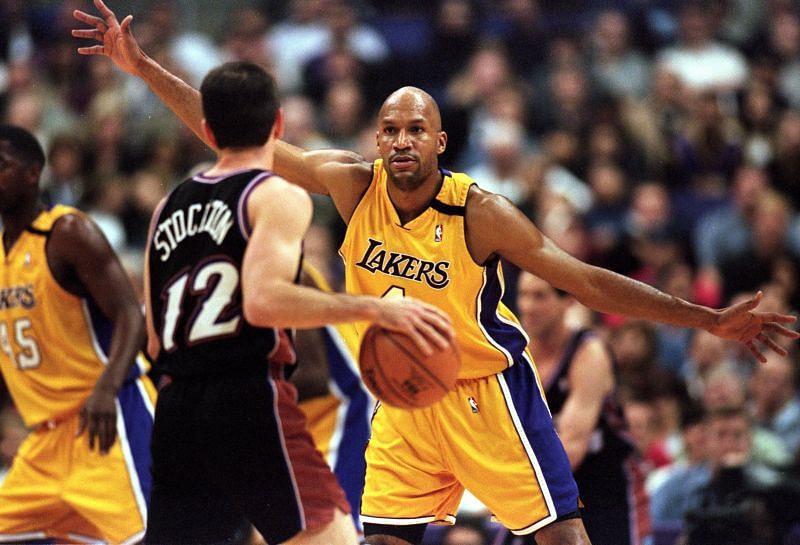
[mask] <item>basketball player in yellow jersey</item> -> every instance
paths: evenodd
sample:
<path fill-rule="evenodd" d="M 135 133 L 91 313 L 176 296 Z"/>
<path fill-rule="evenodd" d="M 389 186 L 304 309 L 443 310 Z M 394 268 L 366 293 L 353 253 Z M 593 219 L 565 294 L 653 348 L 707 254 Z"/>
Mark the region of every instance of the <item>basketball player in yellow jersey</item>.
<path fill-rule="evenodd" d="M 792 316 L 756 311 L 762 295 L 720 311 L 695 305 L 613 272 L 585 264 L 562 251 L 505 198 L 481 190 L 469 177 L 439 169 L 438 158 L 448 144 L 436 102 L 421 89 L 405 87 L 388 96 L 378 114 L 376 143 L 381 159 L 369 164 L 352 152 L 333 150 L 305 151 L 283 143 L 277 147 L 273 168 L 279 175 L 312 191 L 330 195 L 348 227 L 341 252 L 345 262 L 348 291 L 377 295 L 412 296 L 439 306 L 451 316 L 462 356 L 461 380 L 450 394 L 430 408 L 408 411 L 378 405 L 366 454 L 367 472 L 361 511 L 368 545 L 418 545 L 427 523 L 452 523 L 463 489 L 467 488 L 496 514 L 497 519 L 517 534 L 535 534 L 538 545 L 569 545 L 590 543 L 579 515 L 578 495 L 566 454 L 555 432 L 519 323 L 500 302 L 503 289 L 500 257 L 574 295 L 583 304 L 597 310 L 704 329 L 722 337 L 742 342 L 762 362 L 762 347 L 784 353 L 768 333 L 797 338 L 798 334 L 782 325 L 796 320 Z M 120 22 L 101 0 L 93 0 L 102 18 L 76 10 L 75 17 L 91 27 L 72 31 L 75 37 L 97 40 L 100 44 L 77 49 L 81 54 L 107 55 L 124 71 L 140 77 L 203 139 L 199 93 L 142 53 L 130 30 L 131 15 Z"/>
<path fill-rule="evenodd" d="M 375 401 L 362 382 L 359 374 L 357 360 L 359 341 L 355 327 L 351 322 L 324 326 L 319 329 L 297 330 L 295 347 L 298 363 L 291 379 L 297 388 L 300 408 L 306 416 L 308 429 L 316 446 L 331 467 L 352 508 L 353 519 L 358 530 L 363 531 L 359 515 L 360 498 L 363 490 L 365 470 L 364 451 L 369 437 L 370 423 Z M 325 277 L 307 261 L 303 261 L 301 282 L 327 292 L 332 291 Z"/>
<path fill-rule="evenodd" d="M 146 363 L 137 353 L 143 345 L 145 328 L 142 311 L 122 266 L 97 227 L 79 211 L 61 205 L 48 210 L 40 203 L 38 181 L 46 157 L 36 139 L 22 128 L 0 124 L 0 215 L 2 219 L 2 262 L 0 266 L 0 369 L 16 406 L 31 432 L 23 443 L 0 490 L 0 543 L 48 539 L 72 543 L 134 543 L 141 539 L 146 521 L 146 512 L 150 489 L 150 434 L 153 418 L 154 389 L 144 375 Z"/>

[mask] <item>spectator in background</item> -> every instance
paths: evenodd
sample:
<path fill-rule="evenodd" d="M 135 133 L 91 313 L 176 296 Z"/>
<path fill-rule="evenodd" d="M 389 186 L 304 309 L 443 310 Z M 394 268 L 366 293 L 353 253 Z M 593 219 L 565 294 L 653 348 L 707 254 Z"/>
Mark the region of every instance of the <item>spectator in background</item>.
<path fill-rule="evenodd" d="M 663 63 L 683 81 L 691 90 L 718 92 L 730 91 L 740 88 L 744 83 L 748 75 L 747 60 L 735 49 L 716 41 L 714 37 L 713 21 L 706 3 L 698 0 L 683 3 L 679 13 L 679 42 L 660 51 L 657 57 L 657 63 Z"/>
<path fill-rule="evenodd" d="M 267 69 L 274 71 L 273 51 L 267 38 L 269 27 L 269 20 L 264 13 L 252 7 L 244 7 L 233 11 L 230 15 L 220 47 L 222 57 L 228 61 L 238 60 L 252 62 Z"/>
<path fill-rule="evenodd" d="M 690 508 L 690 500 L 699 488 L 705 485 L 709 480 L 708 455 L 706 443 L 707 430 L 704 411 L 700 404 L 694 404 L 683 413 L 681 423 L 682 450 L 676 457 L 674 462 L 651 472 L 647 480 L 647 488 L 650 499 L 650 511 L 654 534 L 668 533 L 676 538 L 683 526 L 683 518 Z"/>
<path fill-rule="evenodd" d="M 675 206 L 678 217 L 690 227 L 694 226 L 699 218 L 711 207 L 720 205 L 729 190 L 731 181 L 736 170 L 742 162 L 741 129 L 736 119 L 725 109 L 720 95 L 714 91 L 703 91 L 698 94 L 693 102 L 692 117 L 674 140 L 675 170 L 670 186 L 675 196 Z"/>
<path fill-rule="evenodd" d="M 666 435 L 663 429 L 663 422 L 657 405 L 650 391 L 642 389 L 634 392 L 623 401 L 624 416 L 629 428 L 631 438 L 642 457 L 642 467 L 645 477 L 655 470 L 673 463 L 666 445 Z"/>
<path fill-rule="evenodd" d="M 127 250 L 127 237 L 122 220 L 128 195 L 127 190 L 127 181 L 123 178 L 114 178 L 92 185 L 84 196 L 83 207 L 105 236 L 114 251 L 119 253 Z"/>
<path fill-rule="evenodd" d="M 360 132 L 367 122 L 366 107 L 366 99 L 362 87 L 355 79 L 342 79 L 332 83 L 325 94 L 323 101 L 321 127 L 325 138 L 333 147 L 354 147 Z"/>
<path fill-rule="evenodd" d="M 706 213 L 701 217 L 693 231 L 693 247 L 699 268 L 697 280 L 701 298 L 706 304 L 718 305 L 722 304 L 722 280 L 719 268 L 723 262 L 744 251 L 752 245 L 752 230 L 757 204 L 762 194 L 769 187 L 769 180 L 766 172 L 756 167 L 745 165 L 737 169 L 734 176 L 731 189 L 723 206 Z"/>
<path fill-rule="evenodd" d="M 770 282 L 776 282 L 784 287 L 792 308 L 800 308 L 800 291 L 798 287 L 800 280 L 800 248 L 793 247 L 789 238 L 789 230 L 793 216 L 793 211 L 787 199 L 773 190 L 767 190 L 759 197 L 754 210 L 752 229 L 752 245 L 733 254 L 721 262 L 719 268 L 724 302 L 730 301 L 739 292 L 754 292 L 761 286 Z"/>
<path fill-rule="evenodd" d="M 431 39 L 426 50 L 424 62 L 409 67 L 409 74 L 412 79 L 419 78 L 422 85 L 436 98 L 444 101 L 444 93 L 450 76 L 465 71 L 470 59 L 479 47 L 480 39 L 478 28 L 478 17 L 474 0 L 441 0 L 437 5 L 433 23 L 433 30 Z"/>
<path fill-rule="evenodd" d="M 648 375 L 656 369 L 657 364 L 656 359 L 658 342 L 656 330 L 653 324 L 639 320 L 625 321 L 618 327 L 612 329 L 609 339 L 609 344 L 614 357 L 621 398 L 626 399 L 635 392 L 643 389 L 648 382 Z"/>
<path fill-rule="evenodd" d="M 697 400 L 701 399 L 708 379 L 714 369 L 721 365 L 735 366 L 733 358 L 731 345 L 725 341 L 701 332 L 695 332 L 691 337 L 688 348 L 685 354 L 681 372 L 691 396 Z"/>
<path fill-rule="evenodd" d="M 708 412 L 708 449 L 710 474 L 707 484 L 694 490 L 688 502 L 690 509 L 686 516 L 685 536 L 687 545 L 706 545 L 712 543 L 724 543 L 728 545 L 779 545 L 785 543 L 783 538 L 792 525 L 800 521 L 800 484 L 754 461 L 752 457 L 753 439 L 752 424 L 746 412 L 740 407 L 722 407 Z"/>
<path fill-rule="evenodd" d="M 767 30 L 767 43 L 765 48 L 778 63 L 777 84 L 778 89 L 793 108 L 800 108 L 800 19 L 794 10 L 782 10 L 770 19 Z"/>
<path fill-rule="evenodd" d="M 289 0 L 289 16 L 274 25 L 269 31 L 270 48 L 274 55 L 276 80 L 280 91 L 284 93 L 295 93 L 302 90 L 302 69 L 310 59 L 324 50 L 329 38 L 324 19 L 325 0 Z"/>
<path fill-rule="evenodd" d="M 284 112 L 284 140 L 291 144 L 308 149 L 322 149 L 331 147 L 331 143 L 322 133 L 318 124 L 318 115 L 312 101 L 307 96 L 296 94 L 282 98 L 282 108 Z"/>
<path fill-rule="evenodd" d="M 377 100 L 384 96 L 384 91 L 394 87 L 390 72 L 384 70 L 384 65 L 390 60 L 390 50 L 384 38 L 373 28 L 367 24 L 360 22 L 352 0 L 327 0 L 324 11 L 326 39 L 321 48 L 316 54 L 311 55 L 303 67 L 303 91 L 320 104 L 331 86 L 337 82 L 346 79 L 353 79 L 361 83 L 364 92 L 369 92 L 371 97 Z"/>
<path fill-rule="evenodd" d="M 475 179 L 480 180 L 480 186 L 488 191 L 502 195 L 517 205 L 521 204 L 528 195 L 528 189 L 524 181 L 524 171 L 532 161 L 532 157 L 523 126 L 512 120 L 491 119 L 483 124 L 480 144 L 481 150 L 480 156 L 484 159 L 464 169 L 468 171 Z"/>
<path fill-rule="evenodd" d="M 798 398 L 796 360 L 786 356 L 770 355 L 766 361 L 755 367 L 751 381 L 753 417 L 757 425 L 771 431 L 783 441 L 793 459 L 800 453 L 800 399 Z"/>
<path fill-rule="evenodd" d="M 590 81 L 582 64 L 570 61 L 560 65 L 552 66 L 547 74 L 542 91 L 536 94 L 542 98 L 534 101 L 534 118 L 536 126 L 535 133 L 546 133 L 553 130 L 565 130 L 579 134 L 583 134 L 591 124 L 595 106 L 592 100 Z M 565 39 L 560 42 L 568 49 L 575 47 L 574 42 Z"/>
<path fill-rule="evenodd" d="M 85 170 L 85 157 L 83 144 L 79 137 L 73 134 L 60 134 L 53 138 L 48 151 L 48 160 L 49 168 L 45 169 L 42 177 L 43 193 L 43 198 L 47 204 L 64 204 L 70 206 L 82 205 L 87 182 L 83 177 Z"/>
<path fill-rule="evenodd" d="M 191 29 L 181 28 L 180 23 L 181 19 L 177 0 L 156 0 L 148 6 L 141 24 L 148 28 L 155 43 L 147 44 L 148 49 L 155 52 L 159 50 L 166 54 L 173 63 L 173 67 L 186 77 L 193 85 L 198 86 L 208 71 L 222 61 L 222 55 L 216 45 L 208 35 Z"/>
<path fill-rule="evenodd" d="M 788 109 L 781 114 L 774 138 L 774 154 L 768 168 L 772 185 L 793 203 L 795 210 L 800 210 L 800 111 L 793 109 Z"/>
<path fill-rule="evenodd" d="M 759 168 L 765 168 L 772 160 L 775 152 L 773 140 L 777 127 L 783 101 L 772 86 L 768 82 L 753 80 L 742 93 L 739 102 L 739 118 L 741 126 L 744 132 L 742 146 L 743 161 Z"/>
<path fill-rule="evenodd" d="M 590 67 L 591 73 L 601 92 L 606 93 L 615 98 L 634 97 L 640 98 L 645 95 L 649 79 L 649 60 L 631 46 L 629 22 L 625 14 L 620 11 L 610 10 L 602 12 L 596 17 L 591 34 Z"/>
<path fill-rule="evenodd" d="M 736 370 L 730 366 L 725 365 L 716 367 L 708 376 L 702 395 L 703 408 L 708 412 L 723 408 L 739 408 L 748 412 L 750 400 L 747 380 Z M 753 459 L 762 464 L 780 470 L 786 470 L 794 460 L 784 442 L 777 435 L 763 427 L 754 425 L 753 429 L 751 454 Z"/>
<path fill-rule="evenodd" d="M 500 38 L 509 54 L 510 63 L 515 74 L 522 78 L 529 78 L 535 74 L 547 60 L 547 48 L 541 46 L 548 43 L 550 37 L 544 27 L 543 15 L 538 0 L 505 0 L 502 4 L 502 12 L 506 26 Z"/>
<path fill-rule="evenodd" d="M 607 161 L 600 160 L 591 163 L 587 171 L 587 182 L 592 191 L 594 197 L 592 205 L 585 215 L 585 222 L 590 238 L 592 262 L 598 264 L 602 262 L 606 256 L 614 253 L 616 248 L 622 243 L 625 233 L 625 219 L 628 211 L 630 187 L 626 175 L 617 165 Z"/>
<path fill-rule="evenodd" d="M 645 167 L 644 175 L 662 177 L 673 165 L 673 141 L 682 129 L 689 115 L 688 108 L 688 97 L 689 93 L 685 84 L 668 66 L 662 63 L 655 66 L 650 77 L 647 95 L 642 99 L 627 98 L 620 103 L 619 122 L 625 129 L 631 140 L 636 141 L 642 151 Z"/>

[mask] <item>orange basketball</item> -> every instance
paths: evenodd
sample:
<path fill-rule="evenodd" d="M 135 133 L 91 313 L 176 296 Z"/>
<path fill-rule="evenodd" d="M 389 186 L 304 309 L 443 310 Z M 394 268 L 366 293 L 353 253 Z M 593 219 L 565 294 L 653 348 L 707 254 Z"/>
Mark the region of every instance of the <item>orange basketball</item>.
<path fill-rule="evenodd" d="M 460 359 L 456 345 L 451 344 L 447 350 L 436 351 L 429 357 L 424 356 L 409 337 L 403 334 L 387 330 L 373 323 L 364 333 L 360 348 L 359 363 L 362 377 L 367 387 L 377 399 L 384 403 L 395 407 L 409 409 L 426 407 L 438 401 L 455 386 L 456 379 L 460 365 Z"/>

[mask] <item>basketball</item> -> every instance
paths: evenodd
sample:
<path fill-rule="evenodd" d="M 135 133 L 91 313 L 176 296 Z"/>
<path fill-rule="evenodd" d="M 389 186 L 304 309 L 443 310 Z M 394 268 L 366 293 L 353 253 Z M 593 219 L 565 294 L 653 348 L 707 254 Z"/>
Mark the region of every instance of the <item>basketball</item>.
<path fill-rule="evenodd" d="M 361 343 L 359 359 L 359 366 L 363 380 L 370 392 L 381 402 L 394 407 L 407 409 L 422 408 L 431 405 L 439 400 L 454 387 L 460 364 L 460 359 L 457 347 L 452 342 L 447 350 L 437 350 L 429 358 L 422 354 L 409 336 L 385 329 L 375 323 L 366 330 Z"/>

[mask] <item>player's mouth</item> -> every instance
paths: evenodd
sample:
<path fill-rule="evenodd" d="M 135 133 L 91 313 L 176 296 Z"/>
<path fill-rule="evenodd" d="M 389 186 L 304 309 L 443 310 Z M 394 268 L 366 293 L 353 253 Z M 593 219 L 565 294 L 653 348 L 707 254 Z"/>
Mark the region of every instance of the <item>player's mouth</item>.
<path fill-rule="evenodd" d="M 416 161 L 413 157 L 406 155 L 398 155 L 391 158 L 390 161 L 391 165 L 397 170 L 406 170 L 413 167 L 416 163 Z"/>

